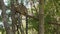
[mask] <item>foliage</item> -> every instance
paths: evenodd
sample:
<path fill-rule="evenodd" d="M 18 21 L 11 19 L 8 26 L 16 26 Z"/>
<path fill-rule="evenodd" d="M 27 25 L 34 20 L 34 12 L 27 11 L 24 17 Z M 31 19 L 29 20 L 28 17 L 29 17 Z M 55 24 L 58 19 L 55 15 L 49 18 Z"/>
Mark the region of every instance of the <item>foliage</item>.
<path fill-rule="evenodd" d="M 54 33 L 57 28 L 57 26 L 55 30 L 55 26 L 57 25 L 48 24 L 53 21 L 53 22 L 57 21 L 57 18 L 58 17 L 60 17 L 60 0 L 43 0 L 45 1 L 44 8 L 44 15 L 45 25 L 44 23 L 45 27 L 45 34 L 54 34 Z M 28 22 L 29 26 L 29 29 L 34 28 L 37 32 L 38 30 L 38 26 L 39 22 L 38 24 L 39 21 L 35 20 L 37 19 L 29 18 L 28 20 L 29 24 Z M 36 15 L 38 18 L 38 12 L 37 14 L 36 9 L 37 9 L 41 6 L 37 6 L 39 7 L 35 9 L 36 8 L 28 8 L 31 9 L 31 12 L 35 11 L 34 12 L 36 13 L 33 13 L 35 17 Z M 11 15 L 11 13 L 7 11 L 6 10 L 8 17 L 7 21 L 8 20 L 10 23 L 9 18 Z M 8 0 L 7 2 L 7 4 L 8 2 L 7 7 L 10 7 L 11 3 L 10 5 L 10 0 Z M 33 0 L 35 4 L 37 1 L 37 0 Z M 1 15 L 0 17 L 0 21 L 2 21 Z M 22 4 L 24 0 L 21 0 L 21 2 Z M 1 31 L 4 29 L 0 28 Z M 8 8 L 7 10 L 9 10 Z M 56 17 L 54 16 L 58 16 Z M 33 5 L 34 5 L 34 4 L 33 3 Z M 39 10 L 38 9 L 38 11 L 39 11 Z M 30 25 L 31 25 L 31 26 L 30 27 Z"/>

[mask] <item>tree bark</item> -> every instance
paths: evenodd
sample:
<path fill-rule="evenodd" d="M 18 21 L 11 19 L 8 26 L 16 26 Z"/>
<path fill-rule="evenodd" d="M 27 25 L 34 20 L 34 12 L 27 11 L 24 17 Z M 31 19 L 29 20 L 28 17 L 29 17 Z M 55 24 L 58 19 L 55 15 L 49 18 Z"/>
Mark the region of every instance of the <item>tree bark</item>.
<path fill-rule="evenodd" d="M 16 24 L 17 24 L 15 19 L 15 15 L 14 4 L 14 0 L 11 0 L 11 14 L 12 24 L 12 28 L 13 34 L 16 34 L 16 30 L 15 27 L 16 29 Z"/>
<path fill-rule="evenodd" d="M 39 10 L 39 29 L 38 34 L 44 34 L 44 0 L 39 0 L 39 7 L 40 5 Z"/>
<path fill-rule="evenodd" d="M 26 34 L 28 34 L 28 16 L 26 16 Z"/>
<path fill-rule="evenodd" d="M 4 4 L 3 0 L 0 0 L 0 2 L 2 10 L 2 18 L 4 26 L 6 30 L 6 34 L 13 34 L 11 30 L 10 29 L 8 22 L 7 24 L 7 19 L 6 8 Z"/>

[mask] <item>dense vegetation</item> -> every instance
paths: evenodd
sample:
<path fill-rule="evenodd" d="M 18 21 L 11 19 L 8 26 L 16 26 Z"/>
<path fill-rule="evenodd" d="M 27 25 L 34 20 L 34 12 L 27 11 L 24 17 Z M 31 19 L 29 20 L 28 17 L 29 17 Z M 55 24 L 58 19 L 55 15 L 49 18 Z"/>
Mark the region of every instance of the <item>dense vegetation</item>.
<path fill-rule="evenodd" d="M 0 30 L 1 34 L 60 34 L 60 0 L 0 0 L 0 23 L 1 21 L 0 26 Z"/>

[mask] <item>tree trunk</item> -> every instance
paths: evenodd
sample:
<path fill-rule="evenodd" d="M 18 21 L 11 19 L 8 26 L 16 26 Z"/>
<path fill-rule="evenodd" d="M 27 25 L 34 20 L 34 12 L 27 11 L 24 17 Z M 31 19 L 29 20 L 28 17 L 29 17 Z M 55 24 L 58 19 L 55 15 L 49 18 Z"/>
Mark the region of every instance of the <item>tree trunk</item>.
<path fill-rule="evenodd" d="M 0 2 L 2 10 L 2 18 L 4 26 L 6 30 L 6 34 L 12 34 L 12 30 L 11 32 L 8 22 L 7 24 L 7 19 L 6 8 L 4 4 L 3 0 L 0 0 Z"/>
<path fill-rule="evenodd" d="M 44 34 L 44 0 L 39 0 L 39 7 L 40 5 L 39 10 L 39 29 L 38 34 Z"/>
<path fill-rule="evenodd" d="M 12 24 L 12 28 L 13 34 L 16 34 L 15 31 L 16 33 L 16 29 L 14 28 L 16 28 L 16 24 L 15 15 L 16 10 L 15 12 L 14 8 L 15 10 L 14 5 L 14 0 L 11 0 L 11 14 Z"/>
<path fill-rule="evenodd" d="M 28 34 L 28 17 L 26 15 L 26 34 Z"/>

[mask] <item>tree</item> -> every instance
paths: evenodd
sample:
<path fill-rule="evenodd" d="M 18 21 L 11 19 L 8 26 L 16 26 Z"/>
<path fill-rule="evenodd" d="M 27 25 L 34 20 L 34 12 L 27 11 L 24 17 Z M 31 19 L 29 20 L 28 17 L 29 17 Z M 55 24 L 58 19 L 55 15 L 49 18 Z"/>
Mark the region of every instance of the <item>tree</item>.
<path fill-rule="evenodd" d="M 16 11 L 14 9 L 14 0 L 11 0 L 11 14 L 12 24 L 12 28 L 13 34 L 16 34 L 16 26 L 17 22 L 16 24 L 15 13 Z"/>
<path fill-rule="evenodd" d="M 6 9 L 6 8 L 4 4 L 3 0 L 0 0 L 0 2 L 2 10 L 2 19 L 4 26 L 6 30 L 6 34 L 12 34 L 11 30 L 10 29 L 9 25 L 7 21 Z"/>
<path fill-rule="evenodd" d="M 40 5 L 39 10 L 39 30 L 38 34 L 44 34 L 44 0 L 39 0 L 39 7 Z"/>

